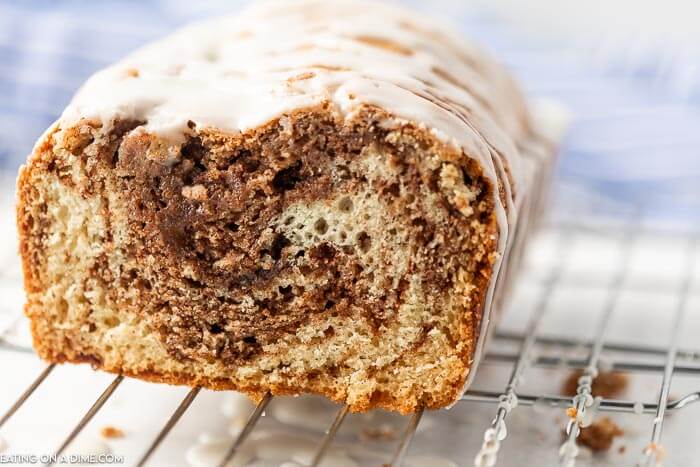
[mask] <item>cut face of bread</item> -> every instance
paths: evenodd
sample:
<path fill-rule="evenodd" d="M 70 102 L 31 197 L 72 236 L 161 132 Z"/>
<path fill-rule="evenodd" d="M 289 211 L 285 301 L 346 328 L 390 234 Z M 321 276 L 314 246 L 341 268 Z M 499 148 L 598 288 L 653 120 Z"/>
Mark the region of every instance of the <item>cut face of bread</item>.
<path fill-rule="evenodd" d="M 28 302 L 26 307 L 39 355 L 51 362 L 88 362 L 100 369 L 157 381 L 243 391 L 250 395 L 316 393 L 347 404 L 356 412 L 377 407 L 403 412 L 443 407 L 457 401 L 472 375 L 486 338 L 492 307 L 501 305 L 540 203 L 551 161 L 552 149 L 536 132 L 525 102 L 509 75 L 497 64 L 442 26 L 425 21 L 422 16 L 376 2 L 302 0 L 258 5 L 238 18 L 226 18 L 192 26 L 144 49 L 93 76 L 37 144 L 18 181 L 18 220 Z"/>
<path fill-rule="evenodd" d="M 315 392 L 350 404 L 356 411 L 379 406 L 410 412 L 420 405 L 439 407 L 451 402 L 462 388 L 474 348 L 479 319 L 496 252 L 496 225 L 490 188 L 477 169 L 449 157 L 415 130 L 390 131 L 377 128 L 370 111 L 352 124 L 340 122 L 321 109 L 311 109 L 277 121 L 253 133 L 234 137 L 215 132 L 196 132 L 176 151 L 136 127 L 138 122 L 121 122 L 108 130 L 90 122 L 55 131 L 20 180 L 22 247 L 30 292 L 28 308 L 39 354 L 52 361 L 88 361 L 108 370 L 163 381 L 241 390 L 260 397 L 267 389 L 277 393 Z"/>

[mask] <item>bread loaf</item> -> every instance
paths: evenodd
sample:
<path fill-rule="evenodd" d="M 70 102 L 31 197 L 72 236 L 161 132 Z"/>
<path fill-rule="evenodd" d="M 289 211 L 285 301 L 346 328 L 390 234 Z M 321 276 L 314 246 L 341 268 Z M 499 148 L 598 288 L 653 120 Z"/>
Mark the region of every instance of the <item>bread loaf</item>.
<path fill-rule="evenodd" d="M 27 297 L 27 310 L 38 355 L 51 362 L 87 362 L 99 369 L 154 381 L 242 391 L 250 395 L 317 393 L 361 411 L 378 407 L 403 413 L 450 405 L 460 397 L 477 364 L 494 303 L 500 303 L 538 208 L 552 158 L 551 148 L 537 132 L 526 103 L 509 74 L 491 58 L 441 24 L 430 21 L 416 13 L 375 2 L 306 0 L 258 4 L 237 16 L 195 24 L 138 51 L 90 78 L 54 125 L 39 140 L 18 179 L 18 219 Z"/>

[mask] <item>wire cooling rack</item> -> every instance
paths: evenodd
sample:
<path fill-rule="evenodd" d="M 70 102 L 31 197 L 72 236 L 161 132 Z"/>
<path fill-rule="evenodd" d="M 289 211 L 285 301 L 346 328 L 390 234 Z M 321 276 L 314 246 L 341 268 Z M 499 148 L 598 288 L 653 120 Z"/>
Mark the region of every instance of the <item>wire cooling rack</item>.
<path fill-rule="evenodd" d="M 688 429 L 700 428 L 697 419 L 684 417 L 699 396 L 700 380 L 700 279 L 696 233 L 653 232 L 643 229 L 556 225 L 538 237 L 518 281 L 518 289 L 490 343 L 474 383 L 454 411 L 483 414 L 463 422 L 470 428 L 459 432 L 463 455 L 451 457 L 461 465 L 567 465 L 588 463 L 573 441 L 596 413 L 629 414 L 638 433 L 640 456 L 615 457 L 608 465 L 654 464 L 662 458 L 663 446 L 667 446 L 667 461 L 683 467 L 700 465 L 700 449 Z M 634 200 L 653 189 L 656 214 L 662 221 L 683 216 L 698 217 L 698 107 L 690 87 L 696 61 L 672 48 L 648 56 L 637 50 L 611 50 L 603 36 L 597 48 L 578 50 L 568 41 L 536 41 L 494 16 L 464 12 L 460 1 L 456 7 L 446 10 L 471 35 L 489 46 L 521 79 L 528 94 L 562 99 L 578 118 L 569 135 L 559 175 L 570 183 L 579 182 L 617 200 Z M 19 162 L 32 146 L 33 138 L 48 126 L 86 75 L 135 46 L 196 15 L 231 9 L 230 0 L 205 7 L 170 9 L 165 16 L 141 1 L 142 14 L 134 15 L 135 2 L 123 7 L 128 14 L 121 14 L 116 2 L 63 2 L 61 7 L 46 9 L 9 5 L 7 25 L 21 27 L 1 41 L 13 66 L 5 67 L 0 128 L 4 131 L 0 151 L 4 163 Z M 42 395 L 52 396 L 54 412 L 67 402 L 48 389 L 65 379 L 68 368 L 44 367 L 26 389 L 21 387 L 13 357 L 33 352 L 23 343 L 9 338 L 12 331 L 27 324 L 17 318 L 20 298 L 18 276 L 6 284 L 6 261 L 17 242 L 4 236 L 13 229 L 13 214 L 0 217 L 0 372 L 0 393 L 18 400 L 0 399 L 0 436 L 14 428 L 49 423 L 32 410 Z M 156 464 L 178 432 L 173 429 L 193 422 L 185 414 L 195 412 L 207 392 L 194 388 L 185 396 L 150 443 L 137 462 Z M 62 452 L 90 422 L 94 424 L 126 392 L 130 406 L 138 406 L 127 380 L 117 375 L 76 425 L 52 448 Z M 622 399 L 591 398 L 591 379 L 601 370 L 625 372 L 633 388 Z M 405 431 L 385 460 L 398 466 L 404 457 L 420 447 L 421 432 L 433 414 L 418 414 L 406 420 Z M 319 439 L 314 463 L 321 462 L 350 416 L 340 407 L 325 436 Z M 226 457 L 236 456 L 272 399 L 264 398 Z M 560 380 L 574 370 L 582 371 L 575 398 L 561 394 Z M 554 436 L 547 445 L 524 431 L 552 423 Z M 581 201 L 580 189 L 558 190 L 569 212 Z M 11 190 L 0 190 L 0 206 L 11 204 Z M 691 449 L 693 458 L 679 460 L 675 448 Z M 104 42 L 105 28 L 121 40 Z M 95 386 L 103 383 L 105 375 L 90 375 Z M 0 177 L 0 186 L 13 186 L 12 179 Z M 149 385 L 159 394 L 169 392 L 167 387 Z M 531 451 L 552 451 L 533 460 Z M 26 368 L 20 381 L 33 377 Z M 685 432 L 678 429 L 678 421 L 685 421 Z"/>
<path fill-rule="evenodd" d="M 698 335 L 694 326 L 700 294 L 700 253 L 697 233 L 660 233 L 637 227 L 618 228 L 558 225 L 539 235 L 530 251 L 519 281 L 525 294 L 516 292 L 502 325 L 494 334 L 474 385 L 462 397 L 459 405 L 486 404 L 494 410 L 491 424 L 469 433 L 484 441 L 469 459 L 457 459 L 460 465 L 499 466 L 499 453 L 518 433 L 509 430 L 511 418 L 525 407 L 544 408 L 560 412 L 562 439 L 556 454 L 560 466 L 575 466 L 581 450 L 575 441 L 583 429 L 600 413 L 652 414 L 654 418 L 647 424 L 641 417 L 636 426 L 646 425 L 647 441 L 635 465 L 661 465 L 665 456 L 663 430 L 669 414 L 680 411 L 700 399 L 700 346 L 693 337 Z M 600 371 L 624 372 L 634 382 L 633 375 L 655 375 L 660 376 L 649 400 L 592 397 L 592 383 Z M 192 388 L 167 419 L 135 465 L 146 465 L 200 392 L 200 388 Z M 55 451 L 56 455 L 62 454 L 126 379 L 120 375 L 114 378 L 70 431 Z M 554 378 L 549 378 L 538 391 L 527 390 L 525 378 L 537 369 L 570 373 L 575 370 L 580 372 L 575 397 L 563 395 Z M 243 428 L 220 460 L 219 466 L 227 465 L 244 445 L 274 397 L 267 395 L 257 405 Z M 663 310 L 654 310 L 655 318 L 632 306 L 632 322 L 621 304 L 628 293 L 665 294 L 668 299 Z M 55 369 L 55 364 L 45 367 L 0 418 L 0 431 L 11 418 L 21 416 L 21 409 Z M 423 416 L 422 411 L 409 417 L 387 463 L 393 466 L 401 465 Z M 321 439 L 310 466 L 320 466 L 348 415 L 347 407 L 341 406 Z M 571 296 L 573 286 L 587 301 L 595 289 L 598 298 L 585 306 L 586 316 L 562 303 L 561 296 Z M 635 329 L 639 322 L 650 319 L 659 321 L 657 339 L 651 339 Z M 692 390 L 672 397 L 670 390 L 675 375 L 690 378 Z M 0 336 L 0 353 L 31 352 L 30 348 L 12 343 Z M 572 332 L 559 334 L 548 331 L 550 322 L 558 320 L 570 321 Z M 493 365 L 509 371 L 505 386 L 487 374 Z M 622 340 L 614 336 L 616 321 L 632 331 Z M 589 338 L 578 328 L 592 329 Z M 681 346 L 686 339 L 691 346 Z"/>

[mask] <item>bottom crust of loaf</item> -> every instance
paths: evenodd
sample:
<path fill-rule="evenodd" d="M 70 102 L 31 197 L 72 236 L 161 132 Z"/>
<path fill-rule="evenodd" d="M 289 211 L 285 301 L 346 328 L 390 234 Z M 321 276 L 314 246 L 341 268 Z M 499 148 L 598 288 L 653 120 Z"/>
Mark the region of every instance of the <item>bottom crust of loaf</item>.
<path fill-rule="evenodd" d="M 18 220 L 28 302 L 26 306 L 38 355 L 51 362 L 91 363 L 94 368 L 157 382 L 240 391 L 257 400 L 270 391 L 273 395 L 314 393 L 348 405 L 353 412 L 381 408 L 404 413 L 448 406 L 459 398 L 472 364 L 482 311 L 496 257 L 497 231 L 490 185 L 470 158 L 438 143 L 427 131 L 405 123 L 386 125 L 391 118 L 369 107 L 351 121 L 341 121 L 324 107 L 301 110 L 241 136 L 194 128 L 184 143 L 175 146 L 142 130 L 141 122 L 117 122 L 109 128 L 88 120 L 69 128 L 55 127 L 37 148 L 18 178 Z"/>

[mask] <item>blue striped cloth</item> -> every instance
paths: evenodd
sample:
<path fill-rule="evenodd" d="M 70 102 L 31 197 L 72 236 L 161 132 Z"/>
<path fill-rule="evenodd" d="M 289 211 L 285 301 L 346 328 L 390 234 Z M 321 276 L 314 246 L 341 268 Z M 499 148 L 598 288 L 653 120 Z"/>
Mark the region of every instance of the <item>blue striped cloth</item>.
<path fill-rule="evenodd" d="M 696 223 L 700 215 L 700 83 L 685 79 L 685 92 L 678 91 L 656 51 L 633 61 L 608 58 L 603 66 L 592 56 L 593 47 L 535 39 L 497 17 L 467 8 L 458 1 L 432 4 L 412 0 L 403 2 L 418 8 L 430 8 L 440 15 L 448 16 L 468 35 L 476 39 L 508 65 L 520 79 L 529 95 L 556 98 L 569 107 L 575 118 L 563 145 L 558 182 L 560 214 L 598 213 L 601 205 L 612 217 L 635 204 L 643 204 L 655 221 Z M 61 112 L 74 92 L 89 75 L 149 40 L 162 36 L 181 24 L 200 18 L 234 12 L 247 1 L 206 0 L 195 2 L 184 0 L 164 1 L 6 0 L 0 4 L 0 170 L 13 172 L 23 162 L 37 137 Z"/>

